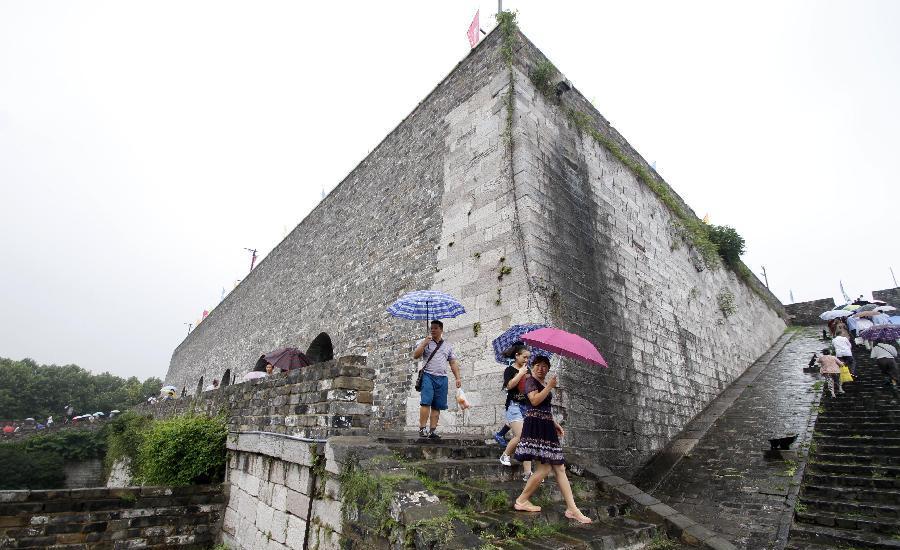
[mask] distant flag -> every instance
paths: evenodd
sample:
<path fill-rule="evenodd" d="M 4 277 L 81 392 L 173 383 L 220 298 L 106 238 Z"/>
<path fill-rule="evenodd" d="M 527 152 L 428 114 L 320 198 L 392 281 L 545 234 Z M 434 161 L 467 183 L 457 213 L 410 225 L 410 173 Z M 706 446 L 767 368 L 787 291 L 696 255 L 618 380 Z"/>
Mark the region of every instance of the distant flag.
<path fill-rule="evenodd" d="M 468 39 L 470 43 L 471 48 L 474 48 L 478 43 L 480 39 L 480 25 L 479 18 L 480 10 L 477 10 L 474 18 L 469 27 L 467 34 Z"/>
<path fill-rule="evenodd" d="M 224 300 L 226 294 L 226 290 L 223 286 L 220 299 L 221 300 L 219 301 Z"/>
<path fill-rule="evenodd" d="M 843 286 L 842 281 L 839 281 L 840 287 L 844 300 L 849 303 L 851 300 L 845 290 Z"/>
<path fill-rule="evenodd" d="M 202 319 L 205 319 L 209 315 L 209 311 L 207 310 L 203 310 L 202 317 Z"/>
<path fill-rule="evenodd" d="M 709 224 L 710 222 L 709 216 L 708 213 L 704 215 L 703 222 L 705 224 Z"/>
<path fill-rule="evenodd" d="M 793 303 L 795 302 L 794 297 L 791 289 L 790 292 L 790 299 L 791 303 Z"/>

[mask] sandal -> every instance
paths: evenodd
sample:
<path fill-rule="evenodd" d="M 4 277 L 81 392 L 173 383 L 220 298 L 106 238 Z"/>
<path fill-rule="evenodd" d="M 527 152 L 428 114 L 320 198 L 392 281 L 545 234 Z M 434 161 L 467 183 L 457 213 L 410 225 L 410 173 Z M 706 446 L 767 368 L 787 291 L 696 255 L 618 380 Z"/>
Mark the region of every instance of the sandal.
<path fill-rule="evenodd" d="M 582 524 L 589 524 L 593 523 L 593 520 L 582 513 L 579 510 L 575 512 L 571 512 L 570 510 L 566 510 L 564 514 L 566 518 L 577 521 Z"/>
<path fill-rule="evenodd" d="M 514 503 L 514 509 L 518 511 L 533 512 L 541 512 L 541 507 L 532 504 L 528 502 L 524 503 L 519 503 L 517 499 Z"/>

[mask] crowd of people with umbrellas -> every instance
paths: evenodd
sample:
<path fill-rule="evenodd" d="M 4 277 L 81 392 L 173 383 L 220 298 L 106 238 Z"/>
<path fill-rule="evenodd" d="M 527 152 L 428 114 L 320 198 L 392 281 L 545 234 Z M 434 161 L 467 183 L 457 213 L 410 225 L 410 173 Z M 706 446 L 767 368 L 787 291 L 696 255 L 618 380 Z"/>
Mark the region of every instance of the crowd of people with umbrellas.
<path fill-rule="evenodd" d="M 529 499 L 552 472 L 566 503 L 565 517 L 581 523 L 593 522 L 577 508 L 565 469 L 565 460 L 560 441 L 565 434 L 563 427 L 555 420 L 551 412 L 552 392 L 557 385 L 557 376 L 548 375 L 552 358 L 556 355 L 603 367 L 609 366 L 595 346 L 581 336 L 541 324 L 514 325 L 492 341 L 495 360 L 504 367 L 503 383 L 497 389 L 506 393 L 505 410 L 506 424 L 494 437 L 505 448 L 499 458 L 502 465 L 511 466 L 513 458 L 523 464 L 524 488 L 513 504 L 515 510 L 533 512 L 542 510 Z M 387 312 L 395 317 L 427 322 L 427 336 L 414 344 L 412 357 L 422 362 L 417 374 L 415 389 L 420 392 L 419 438 L 437 441 L 441 438 L 437 431 L 441 411 L 446 410 L 449 390 L 448 368 L 455 378 L 456 396 L 460 409 L 465 410 L 469 404 L 464 392 L 459 363 L 451 343 L 444 340 L 442 319 L 456 317 L 466 312 L 464 307 L 453 297 L 437 291 L 425 290 L 406 294 L 389 306 Z M 512 434 L 508 442 L 505 434 Z"/>
<path fill-rule="evenodd" d="M 886 386 L 896 392 L 900 381 L 900 372 L 897 365 L 897 345 L 900 340 L 900 316 L 896 315 L 897 308 L 880 300 L 865 300 L 861 295 L 856 301 L 840 305 L 819 315 L 821 319 L 827 322 L 827 331 L 823 328 L 823 339 L 831 340 L 831 347 L 822 350 L 821 358 L 814 355 L 810 362 L 810 366 L 817 362 L 820 366 L 820 373 L 826 377 L 831 397 L 844 393 L 841 384 L 851 382 L 859 373 L 853 352 L 854 347 L 860 352 L 866 352 L 876 363 Z"/>
<path fill-rule="evenodd" d="M 37 431 L 51 429 L 55 426 L 59 425 L 54 419 L 51 414 L 44 422 L 39 421 L 32 417 L 28 417 L 21 421 L 11 421 L 5 422 L 0 432 L 5 435 L 9 435 L 19 433 L 23 431 Z M 68 405 L 64 408 L 62 425 L 76 425 L 86 423 L 94 423 L 109 418 L 113 418 L 121 412 L 118 410 L 110 410 L 109 414 L 99 411 L 92 413 L 77 415 L 74 414 L 75 410 L 73 406 Z"/>

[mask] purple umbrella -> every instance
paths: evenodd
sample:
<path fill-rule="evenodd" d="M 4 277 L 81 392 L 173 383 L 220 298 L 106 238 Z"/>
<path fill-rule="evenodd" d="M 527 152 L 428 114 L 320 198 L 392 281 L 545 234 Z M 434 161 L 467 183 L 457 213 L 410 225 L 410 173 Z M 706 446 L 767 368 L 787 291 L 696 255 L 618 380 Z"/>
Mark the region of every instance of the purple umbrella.
<path fill-rule="evenodd" d="M 860 333 L 859 336 L 872 342 L 877 342 L 892 343 L 900 339 L 900 325 L 890 324 L 883 324 L 881 325 L 876 325 L 865 330 Z"/>
<path fill-rule="evenodd" d="M 274 368 L 284 371 L 291 370 L 311 365 L 311 363 L 304 353 L 297 348 L 291 347 L 280 348 L 268 353 L 264 356 L 267 363 L 272 364 Z"/>

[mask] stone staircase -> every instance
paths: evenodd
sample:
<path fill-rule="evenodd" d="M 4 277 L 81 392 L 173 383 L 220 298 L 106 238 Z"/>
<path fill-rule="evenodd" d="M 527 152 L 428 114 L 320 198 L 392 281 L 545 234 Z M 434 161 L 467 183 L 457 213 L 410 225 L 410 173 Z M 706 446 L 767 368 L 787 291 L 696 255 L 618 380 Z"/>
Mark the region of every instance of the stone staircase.
<path fill-rule="evenodd" d="M 859 376 L 855 382 L 844 385 L 845 393 L 832 400 L 825 387 L 810 452 L 810 458 L 805 470 L 788 545 L 788 549 L 861 548 L 900 548 L 900 395 L 885 386 L 880 371 L 863 349 L 856 355 Z"/>
<path fill-rule="evenodd" d="M 568 472 L 580 510 L 595 521 L 590 525 L 580 525 L 564 517 L 565 505 L 554 480 L 550 477 L 532 500 L 544 509 L 534 514 L 512 510 L 512 503 L 523 487 L 521 466 L 506 467 L 499 463 L 500 446 L 472 436 L 447 436 L 437 442 L 419 439 L 413 434 L 380 434 L 377 439 L 405 461 L 406 465 L 433 480 L 432 490 L 462 518 L 485 544 L 485 549 L 635 549 L 646 548 L 672 549 L 683 548 L 678 542 L 666 539 L 663 528 L 630 507 L 626 501 L 603 493 L 596 482 Z"/>

